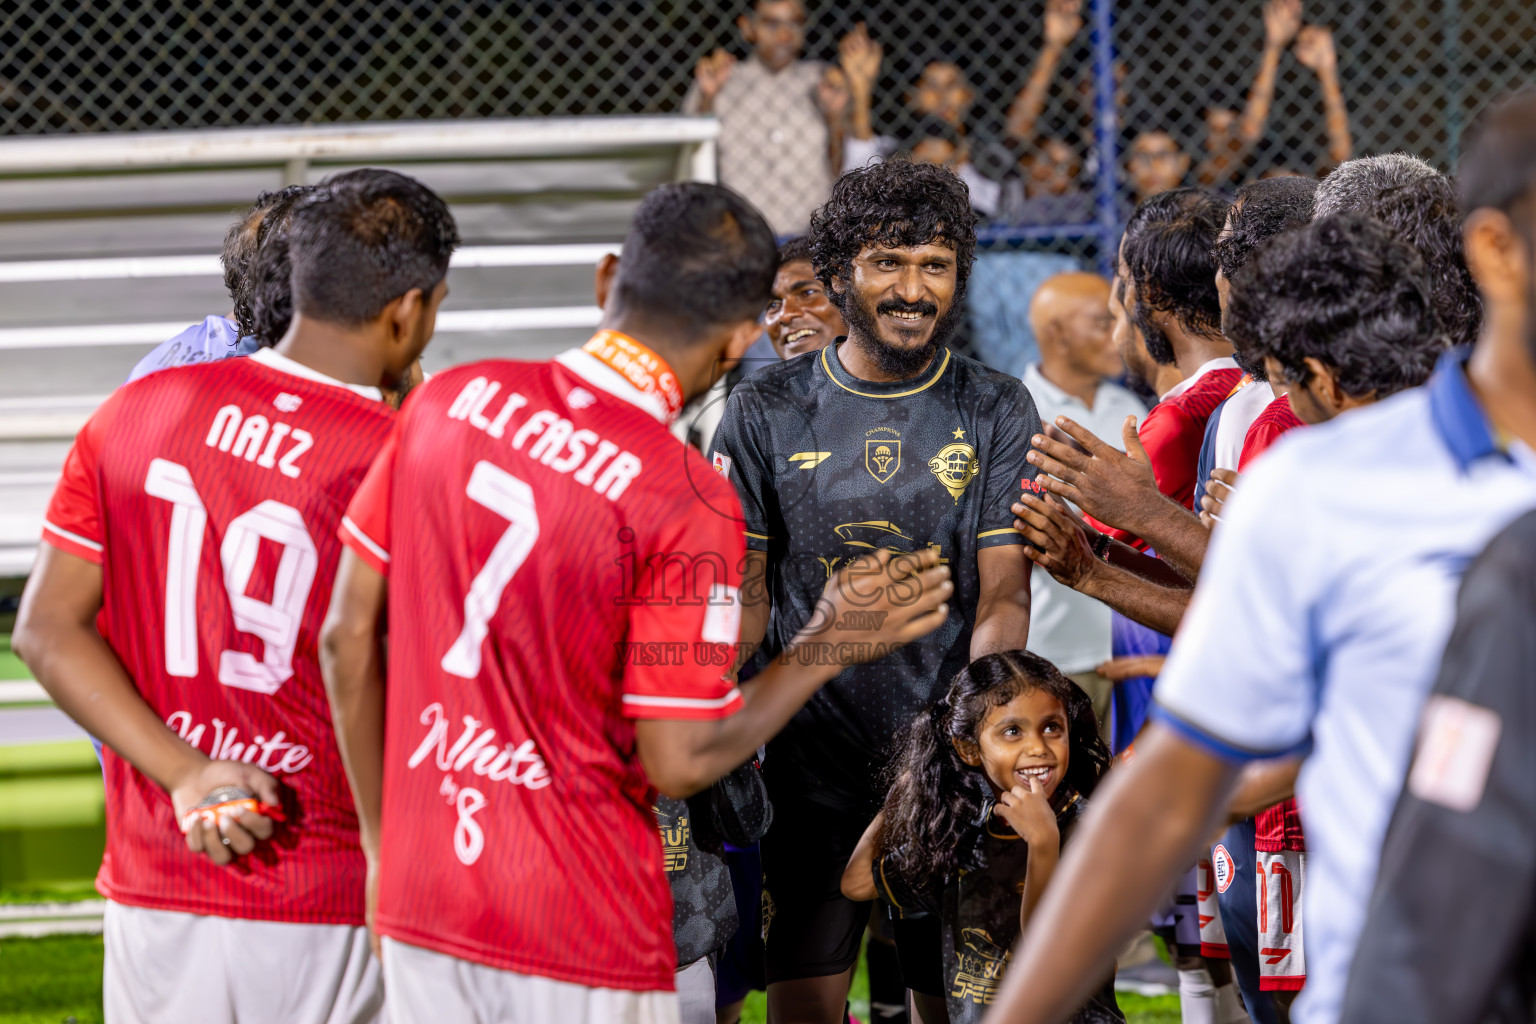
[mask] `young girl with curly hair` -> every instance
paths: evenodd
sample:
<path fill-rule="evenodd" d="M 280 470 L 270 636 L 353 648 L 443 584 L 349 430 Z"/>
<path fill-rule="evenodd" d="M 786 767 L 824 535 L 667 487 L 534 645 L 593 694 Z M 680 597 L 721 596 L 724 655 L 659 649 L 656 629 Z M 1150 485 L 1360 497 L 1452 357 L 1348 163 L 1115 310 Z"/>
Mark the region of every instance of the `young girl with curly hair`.
<path fill-rule="evenodd" d="M 925 1024 L 979 1022 L 996 994 L 1012 947 L 1029 919 L 1057 865 L 1061 851 L 1110 761 L 1087 695 L 1047 661 L 1023 650 L 980 657 L 955 677 L 946 696 L 913 723 L 891 768 L 892 783 L 882 811 L 862 837 L 843 877 L 842 892 L 851 899 L 882 898 L 899 925 L 910 921 L 906 942 L 900 942 L 904 974 Z M 1072 1019 L 1077 1024 L 1125 1020 L 1114 999 L 1112 976 Z M 910 938 L 927 932 L 927 943 Z"/>

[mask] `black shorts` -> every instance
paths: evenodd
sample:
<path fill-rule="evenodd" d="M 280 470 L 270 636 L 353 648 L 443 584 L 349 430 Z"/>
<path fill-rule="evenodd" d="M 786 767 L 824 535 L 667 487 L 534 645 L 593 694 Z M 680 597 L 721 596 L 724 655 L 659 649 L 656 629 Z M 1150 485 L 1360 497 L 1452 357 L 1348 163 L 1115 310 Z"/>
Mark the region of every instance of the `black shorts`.
<path fill-rule="evenodd" d="M 947 991 L 944 976 L 944 958 L 942 924 L 941 918 L 934 913 L 915 917 L 891 919 L 891 923 L 903 985 L 913 991 L 939 999 L 945 998 Z"/>
<path fill-rule="evenodd" d="M 765 966 L 767 983 L 836 975 L 850 969 L 857 960 L 861 939 L 869 920 L 869 904 L 848 900 L 840 891 L 842 875 L 863 832 L 873 817 L 829 808 L 784 791 L 770 791 L 774 806 L 773 824 L 761 842 L 764 883 Z"/>

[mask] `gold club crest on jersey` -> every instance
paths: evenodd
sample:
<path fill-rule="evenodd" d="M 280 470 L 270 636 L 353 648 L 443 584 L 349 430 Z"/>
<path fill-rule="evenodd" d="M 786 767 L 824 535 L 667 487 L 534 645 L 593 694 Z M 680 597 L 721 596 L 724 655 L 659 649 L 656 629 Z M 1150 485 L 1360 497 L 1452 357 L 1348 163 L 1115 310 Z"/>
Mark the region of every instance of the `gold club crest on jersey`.
<path fill-rule="evenodd" d="M 881 484 L 888 483 L 901 466 L 901 442 L 899 433 L 892 428 L 873 428 L 867 432 L 865 459 L 867 471 Z"/>
<path fill-rule="evenodd" d="M 995 1001 L 1002 974 L 1011 958 L 1011 950 L 994 942 L 986 930 L 972 927 L 961 929 L 965 949 L 957 949 L 959 964 L 950 988 L 950 997 L 982 1005 L 992 1005 Z"/>
<path fill-rule="evenodd" d="M 979 471 L 976 449 L 971 445 L 962 441 L 956 441 L 945 446 L 927 462 L 929 469 L 956 501 L 963 493 Z M 957 438 L 963 438 L 964 430 L 957 429 L 954 433 Z"/>

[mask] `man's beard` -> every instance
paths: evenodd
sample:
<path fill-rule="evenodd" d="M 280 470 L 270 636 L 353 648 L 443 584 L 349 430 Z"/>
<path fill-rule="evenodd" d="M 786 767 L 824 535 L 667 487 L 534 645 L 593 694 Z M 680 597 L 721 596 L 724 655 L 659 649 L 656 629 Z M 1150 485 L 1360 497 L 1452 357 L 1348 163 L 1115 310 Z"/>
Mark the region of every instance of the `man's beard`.
<path fill-rule="evenodd" d="M 1158 365 L 1173 365 L 1176 361 L 1173 345 L 1167 336 L 1151 319 L 1144 306 L 1138 304 L 1133 316 L 1134 322 L 1142 334 L 1148 353 Z"/>
<path fill-rule="evenodd" d="M 912 304 L 886 299 L 871 310 L 855 295 L 848 295 L 843 312 L 850 336 L 862 340 L 865 353 L 882 373 L 894 379 L 905 379 L 917 375 L 928 365 L 938 348 L 949 340 L 959 323 L 964 308 L 958 291 L 948 309 L 935 320 L 928 341 L 920 347 L 907 348 L 890 345 L 880 337 L 878 319 L 880 313 L 917 312 L 933 315 L 937 314 L 937 305 L 927 300 Z"/>

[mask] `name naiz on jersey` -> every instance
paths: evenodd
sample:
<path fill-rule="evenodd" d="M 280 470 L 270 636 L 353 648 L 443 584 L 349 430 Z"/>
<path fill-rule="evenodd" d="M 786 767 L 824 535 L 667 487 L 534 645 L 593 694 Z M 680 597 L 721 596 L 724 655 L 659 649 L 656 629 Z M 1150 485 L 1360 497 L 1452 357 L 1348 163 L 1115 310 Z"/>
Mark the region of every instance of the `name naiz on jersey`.
<path fill-rule="evenodd" d="M 271 422 L 261 413 L 246 417 L 239 406 L 231 404 L 219 409 L 205 440 L 206 445 L 266 469 L 276 467 L 288 478 L 297 478 L 302 472 L 296 461 L 314 445 L 314 438 L 310 433 L 281 421 Z M 279 458 L 278 454 L 285 440 L 291 443 Z"/>
<path fill-rule="evenodd" d="M 642 470 L 642 462 L 637 456 L 586 428 L 577 429 L 570 420 L 549 409 L 541 409 L 528 416 L 512 435 L 511 447 L 521 452 L 531 439 L 535 441 L 526 452 L 528 457 L 561 474 L 574 473 L 573 480 L 615 501 Z M 513 414 L 528 404 L 528 398 L 517 392 L 508 393 L 494 416 L 486 415 L 493 398 L 500 391 L 501 383 L 478 376 L 468 383 L 446 411 L 448 418 L 467 422 L 496 440 L 503 438 Z M 588 457 L 588 448 L 595 444 L 597 449 Z"/>

